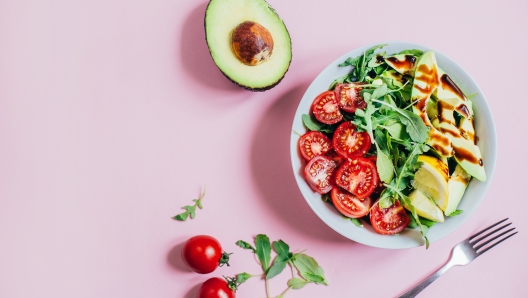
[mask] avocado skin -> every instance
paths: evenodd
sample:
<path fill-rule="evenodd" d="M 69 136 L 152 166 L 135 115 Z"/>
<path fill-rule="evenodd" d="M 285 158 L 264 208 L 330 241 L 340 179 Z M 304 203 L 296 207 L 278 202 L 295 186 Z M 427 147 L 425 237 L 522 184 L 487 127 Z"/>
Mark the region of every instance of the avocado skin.
<path fill-rule="evenodd" d="M 218 68 L 225 77 L 230 81 L 236 85 L 246 90 L 254 92 L 263 92 L 271 89 L 278 85 L 282 80 L 285 76 L 288 71 L 291 64 L 291 60 L 293 59 L 293 51 L 292 53 L 292 57 L 289 62 L 286 70 L 282 76 L 275 82 L 267 86 L 259 88 L 254 88 L 241 84 L 234 80 L 225 73 L 219 68 Z M 207 14 L 209 10 L 209 6 L 212 0 L 210 0 L 206 8 L 204 18 L 204 25 L 205 37 L 206 43 L 212 59 L 213 57 L 209 45 L 207 38 L 207 31 L 206 24 Z M 269 7 L 278 18 L 284 23 L 280 17 L 274 9 L 270 5 Z M 286 26 L 284 25 L 288 34 L 290 37 L 290 46 L 292 49 L 291 36 Z M 216 64 L 213 59 L 213 62 Z"/>

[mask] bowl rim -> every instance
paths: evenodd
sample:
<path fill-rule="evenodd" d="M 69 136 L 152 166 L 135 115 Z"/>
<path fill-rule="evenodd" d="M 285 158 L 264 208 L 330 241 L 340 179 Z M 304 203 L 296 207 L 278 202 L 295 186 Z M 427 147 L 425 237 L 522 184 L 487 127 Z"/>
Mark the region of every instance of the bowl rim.
<path fill-rule="evenodd" d="M 479 145 L 485 161 L 485 167 L 487 178 L 485 182 L 471 182 L 466 191 L 460 205 L 465 207 L 463 213 L 431 228 L 431 232 L 428 234 L 431 243 L 441 239 L 458 229 L 476 210 L 484 198 L 491 183 L 496 164 L 497 154 L 496 130 L 493 117 L 485 96 L 481 89 L 471 75 L 455 61 L 448 56 L 427 46 L 407 41 L 386 41 L 368 44 L 354 49 L 340 56 L 329 64 L 315 77 L 306 90 L 298 105 L 292 121 L 292 130 L 290 140 L 290 155 L 293 174 L 302 196 L 315 214 L 328 226 L 343 236 L 359 243 L 374 247 L 392 249 L 400 249 L 418 247 L 425 244 L 417 229 L 407 229 L 400 234 L 391 237 L 379 235 L 368 238 L 361 237 L 362 234 L 353 234 L 346 232 L 341 228 L 343 225 L 335 224 L 335 219 L 331 220 L 327 218 L 328 211 L 320 208 L 321 204 L 330 205 L 321 201 L 320 196 L 309 189 L 301 174 L 303 167 L 296 164 L 304 165 L 304 161 L 300 155 L 297 144 L 300 136 L 295 133 L 296 129 L 299 134 L 298 122 L 305 132 L 306 131 L 300 119 L 302 114 L 306 114 L 310 111 L 303 109 L 307 100 L 310 105 L 314 97 L 313 92 L 319 90 L 316 94 L 328 90 L 314 89 L 319 81 L 324 80 L 328 73 L 339 72 L 337 66 L 348 58 L 357 56 L 367 49 L 376 45 L 387 44 L 384 48 L 377 51 L 386 51 L 390 54 L 406 49 L 434 50 L 438 60 L 444 69 L 451 69 L 447 72 L 459 86 L 471 86 L 471 92 L 478 93 L 472 100 L 476 117 L 475 126 L 478 135 L 482 136 L 482 129 L 486 130 L 485 151 L 482 147 L 483 141 L 479 139 Z M 453 223 L 449 226 L 445 226 L 443 229 L 437 228 L 440 232 L 434 233 L 436 227 L 445 225 L 449 220 Z M 467 198 L 468 194 L 475 198 L 471 205 Z M 409 241 L 400 239 L 407 236 L 403 234 L 410 234 Z M 311 197 L 306 196 L 306 188 L 312 193 Z M 345 73 L 351 68 L 341 68 Z M 330 206 L 334 213 L 338 213 L 333 206 Z M 391 48 L 402 48 L 399 50 L 388 50 Z M 318 201 L 313 199 L 314 195 L 319 197 Z M 386 238 L 388 240 L 380 240 L 379 236 Z M 353 224 L 348 223 L 352 228 L 356 228 Z M 387 241 L 390 239 L 399 239 L 395 241 Z M 367 224 L 363 229 L 368 230 Z M 486 119 L 481 122 L 477 119 Z M 340 214 L 334 217 L 341 218 Z M 479 105 L 474 105 L 476 100 Z M 465 77 L 461 81 L 459 77 Z M 327 89 L 331 81 L 326 86 Z M 371 228 L 371 232 L 375 234 Z"/>

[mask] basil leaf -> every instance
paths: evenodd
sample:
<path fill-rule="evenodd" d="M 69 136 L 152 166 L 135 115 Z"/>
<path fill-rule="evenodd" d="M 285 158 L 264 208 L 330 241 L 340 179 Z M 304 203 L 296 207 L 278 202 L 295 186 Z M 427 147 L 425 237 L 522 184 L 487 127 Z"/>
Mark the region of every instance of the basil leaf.
<path fill-rule="evenodd" d="M 246 281 L 250 278 L 254 276 L 250 274 L 249 274 L 245 272 L 244 273 L 238 274 L 236 276 L 236 282 L 240 284 L 244 283 Z"/>
<path fill-rule="evenodd" d="M 319 284 L 329 285 L 324 276 L 324 271 L 313 258 L 305 254 L 300 253 L 294 255 L 293 259 L 293 263 L 299 272 L 300 275 L 309 282 L 313 282 Z"/>
<path fill-rule="evenodd" d="M 274 249 L 277 255 L 271 267 L 268 271 L 266 275 L 266 279 L 270 279 L 279 274 L 283 271 L 286 265 L 293 255 L 289 250 L 289 247 L 284 241 L 280 240 L 272 243 Z"/>
<path fill-rule="evenodd" d="M 270 279 L 281 273 L 285 268 L 289 259 L 289 258 L 288 254 L 284 255 L 277 255 L 272 265 L 267 272 L 266 277 L 266 279 Z"/>
<path fill-rule="evenodd" d="M 350 221 L 356 225 L 356 226 L 361 227 L 363 226 L 363 224 L 361 220 L 357 218 L 350 218 Z"/>
<path fill-rule="evenodd" d="M 250 244 L 244 241 L 240 240 L 236 242 L 236 246 L 237 245 L 242 248 L 244 249 L 251 250 L 255 253 L 256 253 L 256 249 Z"/>
<path fill-rule="evenodd" d="M 288 279 L 287 285 L 293 289 L 302 289 L 308 282 L 300 278 L 293 278 L 289 280 Z"/>
<path fill-rule="evenodd" d="M 287 255 L 290 253 L 289 249 L 289 245 L 284 242 L 285 241 L 279 240 L 278 241 L 274 241 L 272 244 L 274 249 L 278 255 Z"/>
<path fill-rule="evenodd" d="M 271 247 L 269 237 L 263 234 L 258 234 L 260 235 L 257 235 L 255 240 L 256 248 L 256 253 L 260 262 L 265 273 L 267 273 L 268 270 L 270 265 L 271 253 Z"/>
<path fill-rule="evenodd" d="M 302 118 L 303 123 L 309 130 L 314 131 L 320 131 L 324 126 L 325 125 L 319 122 L 311 116 L 303 113 Z"/>

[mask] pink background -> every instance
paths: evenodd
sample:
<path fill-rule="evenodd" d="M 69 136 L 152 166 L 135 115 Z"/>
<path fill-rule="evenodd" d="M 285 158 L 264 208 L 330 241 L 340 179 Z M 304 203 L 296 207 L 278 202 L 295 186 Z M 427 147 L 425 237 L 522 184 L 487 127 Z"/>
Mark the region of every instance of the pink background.
<path fill-rule="evenodd" d="M 394 297 L 446 262 L 451 247 L 472 233 L 500 219 L 510 216 L 520 233 L 467 266 L 453 268 L 423 292 L 423 297 L 519 297 L 526 291 L 528 230 L 526 190 L 528 161 L 526 157 L 528 120 L 526 90 L 528 79 L 527 1 L 359 1 L 343 0 L 269 1 L 287 24 L 293 43 L 293 62 L 284 80 L 276 88 L 260 94 L 241 90 L 223 77 L 211 60 L 204 40 L 203 21 L 206 1 L 146 1 L 126 0 L 56 1 L 1 0 L 0 11 L 0 297 L 195 297 L 200 283 L 213 276 L 232 275 L 242 272 L 259 273 L 259 267 L 251 253 L 234 246 L 237 239 L 251 240 L 258 233 L 268 234 L 272 240 L 282 239 L 296 251 L 307 249 L 325 270 L 330 286 L 309 285 L 303 290 L 289 292 L 285 297 Z M 495 118 L 499 151 L 496 172 L 486 198 L 471 218 L 456 232 L 432 244 L 430 249 L 385 250 L 369 247 L 347 240 L 326 226 L 307 206 L 293 179 L 288 149 L 292 119 L 299 100 L 312 79 L 332 60 L 356 47 L 383 40 L 399 40 L 420 43 L 445 53 L 468 71 L 484 91 Z M 182 242 L 195 234 L 209 234 L 220 240 L 226 251 L 233 252 L 231 267 L 223 267 L 208 275 L 194 274 L 183 267 L 179 255 Z M 208 190 L 197 218 L 183 223 L 170 219 L 200 194 L 205 183 Z M 237 297 L 265 297 L 263 281 L 254 278 L 241 286 Z M 271 294 L 275 296 L 285 289 L 290 272 L 286 271 L 271 281 Z"/>

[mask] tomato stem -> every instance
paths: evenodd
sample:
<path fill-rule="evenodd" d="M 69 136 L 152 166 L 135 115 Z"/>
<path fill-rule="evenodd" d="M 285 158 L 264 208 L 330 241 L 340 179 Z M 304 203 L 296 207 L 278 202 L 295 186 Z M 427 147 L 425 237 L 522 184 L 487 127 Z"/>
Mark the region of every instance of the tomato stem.
<path fill-rule="evenodd" d="M 242 283 L 238 283 L 236 279 L 237 278 L 227 276 L 227 277 L 222 275 L 226 281 L 228 285 L 228 288 L 232 290 L 234 293 L 238 288 L 238 286 Z"/>
<path fill-rule="evenodd" d="M 225 265 L 230 266 L 229 263 L 229 256 L 233 253 L 226 253 L 225 250 L 222 254 L 221 259 L 219 261 L 219 267 L 221 267 Z"/>

